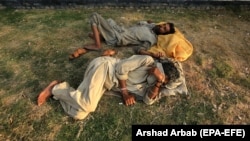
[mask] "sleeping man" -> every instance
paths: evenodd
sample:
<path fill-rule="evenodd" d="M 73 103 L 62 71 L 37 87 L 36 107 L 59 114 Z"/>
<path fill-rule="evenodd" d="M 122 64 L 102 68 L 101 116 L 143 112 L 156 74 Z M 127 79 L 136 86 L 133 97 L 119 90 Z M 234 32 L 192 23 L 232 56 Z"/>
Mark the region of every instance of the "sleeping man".
<path fill-rule="evenodd" d="M 38 95 L 37 104 L 40 106 L 45 103 L 48 98 L 52 97 L 60 102 L 64 110 L 67 114 L 75 119 L 81 120 L 86 118 L 90 113 L 95 111 L 101 98 L 106 91 L 114 91 L 119 92 L 126 106 L 130 106 L 136 104 L 136 102 L 140 100 L 144 102 L 145 104 L 150 105 L 154 103 L 161 98 L 168 95 L 174 95 L 178 93 L 187 94 L 187 91 L 184 74 L 180 63 L 168 58 L 158 61 L 147 55 L 135 55 L 124 59 L 119 59 L 109 56 L 103 56 L 93 59 L 88 66 L 84 74 L 84 77 L 77 89 L 71 87 L 68 82 L 62 82 L 58 80 L 53 81 Z"/>

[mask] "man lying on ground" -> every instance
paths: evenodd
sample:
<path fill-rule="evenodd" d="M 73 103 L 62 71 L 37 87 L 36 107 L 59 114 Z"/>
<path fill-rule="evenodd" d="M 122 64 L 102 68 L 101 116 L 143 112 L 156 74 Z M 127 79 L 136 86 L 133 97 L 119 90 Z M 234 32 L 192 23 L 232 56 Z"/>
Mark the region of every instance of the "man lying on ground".
<path fill-rule="evenodd" d="M 105 19 L 99 14 L 95 12 L 90 16 L 90 20 L 91 28 L 93 33 L 88 34 L 93 40 L 94 38 L 94 43 L 92 44 L 86 45 L 82 48 L 77 50 L 79 50 L 79 54 L 75 53 L 77 55 L 71 54 L 70 59 L 73 59 L 78 57 L 83 54 L 89 50 L 99 50 L 102 48 L 101 43 L 101 41 L 103 41 L 108 45 L 115 47 L 123 46 L 139 46 L 148 48 L 156 44 L 158 35 L 162 35 L 171 34 L 175 32 L 174 24 L 173 23 L 169 23 L 163 22 L 158 24 L 144 21 L 142 21 L 135 25 L 127 28 L 123 26 L 118 25 L 113 19 L 109 18 L 110 19 Z"/>
<path fill-rule="evenodd" d="M 181 64 L 170 59 L 166 59 L 156 62 L 151 56 L 145 55 L 134 55 L 125 59 L 120 59 L 109 56 L 104 56 L 98 57 L 92 60 L 85 71 L 83 80 L 77 89 L 72 88 L 69 83 L 56 80 L 52 81 L 38 96 L 37 103 L 40 106 L 45 103 L 48 98 L 52 96 L 57 100 L 59 100 L 64 110 L 67 114 L 75 119 L 81 120 L 86 118 L 90 113 L 95 111 L 101 98 L 106 91 L 111 91 L 119 92 L 123 99 L 125 105 L 129 106 L 134 105 L 137 101 L 141 100 L 149 106 L 161 98 L 168 95 L 173 95 L 177 93 L 187 94 L 187 90 L 185 82 L 185 79 Z"/>

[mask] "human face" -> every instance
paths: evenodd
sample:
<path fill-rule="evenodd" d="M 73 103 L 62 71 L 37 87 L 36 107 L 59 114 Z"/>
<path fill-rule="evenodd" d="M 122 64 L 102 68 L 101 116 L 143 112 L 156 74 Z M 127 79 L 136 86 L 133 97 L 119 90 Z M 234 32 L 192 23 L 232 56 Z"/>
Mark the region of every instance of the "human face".
<path fill-rule="evenodd" d="M 162 35 L 166 34 L 170 32 L 170 25 L 166 23 L 167 24 L 156 25 L 154 28 L 155 33 L 158 35 Z"/>

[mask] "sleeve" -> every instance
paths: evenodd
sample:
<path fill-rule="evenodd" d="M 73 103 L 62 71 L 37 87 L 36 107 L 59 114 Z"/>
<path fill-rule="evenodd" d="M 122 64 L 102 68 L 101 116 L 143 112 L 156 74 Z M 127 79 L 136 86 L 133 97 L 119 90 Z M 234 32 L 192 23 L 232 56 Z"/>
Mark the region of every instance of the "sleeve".
<path fill-rule="evenodd" d="M 150 42 L 144 41 L 146 42 L 144 42 L 139 46 L 134 47 L 134 52 L 138 54 L 140 53 L 140 50 L 148 50 L 151 46 Z"/>
<path fill-rule="evenodd" d="M 117 78 L 121 80 L 127 80 L 128 78 L 128 74 L 129 72 L 137 69 L 143 66 L 149 66 L 153 64 L 154 64 L 154 60 L 151 56 L 145 55 L 134 55 L 130 57 L 121 61 L 117 64 L 115 69 Z"/>

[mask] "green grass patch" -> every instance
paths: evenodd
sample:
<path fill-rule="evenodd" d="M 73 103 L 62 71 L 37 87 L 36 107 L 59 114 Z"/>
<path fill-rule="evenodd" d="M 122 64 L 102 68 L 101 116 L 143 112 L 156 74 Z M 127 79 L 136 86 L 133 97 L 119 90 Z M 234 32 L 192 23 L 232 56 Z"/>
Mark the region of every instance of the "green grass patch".
<path fill-rule="evenodd" d="M 250 123 L 249 112 L 249 97 L 248 93 L 250 84 L 249 77 L 249 65 L 247 61 L 249 52 L 246 48 L 248 37 L 245 28 L 249 26 L 249 20 L 245 19 L 250 16 L 249 11 L 238 10 L 233 13 L 231 9 L 221 10 L 194 10 L 182 8 L 155 9 L 127 9 L 105 8 L 90 8 L 82 9 L 77 9 L 4 9 L 0 10 L 0 90 L 0 123 L 0 130 L 0 140 L 59 140 L 90 141 L 103 140 L 114 141 L 118 140 L 125 141 L 131 141 L 131 129 L 133 124 L 190 124 L 194 125 L 203 124 L 241 124 Z M 91 31 L 88 19 L 92 12 L 97 12 L 108 18 L 112 18 L 118 23 L 128 26 L 141 20 L 164 21 L 173 21 L 184 34 L 193 43 L 195 51 L 190 59 L 183 61 L 186 80 L 191 98 L 187 99 L 181 96 L 165 97 L 149 107 L 139 100 L 134 106 L 128 107 L 122 104 L 121 97 L 103 96 L 95 112 L 90 114 L 86 120 L 77 121 L 66 115 L 58 101 L 49 98 L 46 104 L 40 107 L 36 106 L 36 98 L 39 92 L 51 81 L 55 79 L 68 81 L 73 88 L 77 88 L 83 78 L 84 72 L 88 64 L 93 58 L 100 56 L 100 52 L 89 52 L 75 60 L 69 62 L 68 57 L 75 49 L 93 41 L 86 36 Z M 119 48 L 117 57 L 124 58 L 134 54 L 132 48 Z M 237 32 L 246 34 L 233 34 L 236 32 L 229 32 L 230 27 L 240 27 Z M 226 40 L 217 39 L 219 32 Z M 236 42 L 231 38 L 242 39 L 242 42 Z M 234 44 L 233 49 L 228 45 Z"/>
<path fill-rule="evenodd" d="M 212 69 L 207 71 L 209 76 L 210 77 L 215 78 L 219 77 L 220 78 L 230 78 L 232 76 L 233 72 L 233 71 L 232 67 L 223 61 L 215 61 L 213 65 L 213 68 Z"/>

